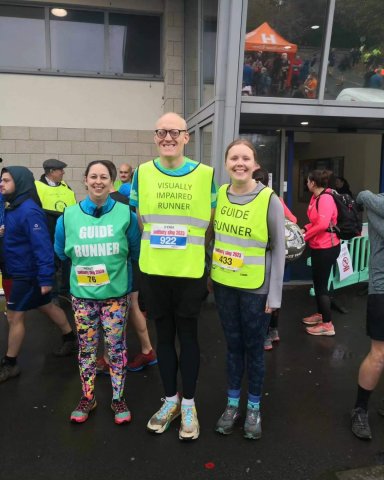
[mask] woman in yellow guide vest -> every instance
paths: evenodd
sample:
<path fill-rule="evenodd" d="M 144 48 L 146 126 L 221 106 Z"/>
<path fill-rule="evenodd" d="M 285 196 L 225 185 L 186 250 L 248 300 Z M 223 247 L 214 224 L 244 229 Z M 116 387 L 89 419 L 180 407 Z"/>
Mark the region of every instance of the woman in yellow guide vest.
<path fill-rule="evenodd" d="M 231 434 L 236 421 L 239 417 L 239 404 L 242 381 L 246 364 L 248 380 L 248 400 L 246 417 L 244 425 L 244 437 L 257 440 L 261 435 L 260 401 L 264 376 L 264 342 L 269 320 L 268 313 L 280 307 L 285 259 L 285 238 L 283 209 L 279 199 L 272 190 L 252 178 L 253 172 L 258 168 L 256 151 L 252 143 L 243 139 L 237 139 L 228 146 L 225 155 L 225 166 L 231 180 L 231 184 L 222 186 L 219 191 L 214 223 L 215 241 L 213 251 L 211 275 L 216 303 L 227 344 L 228 399 L 226 408 L 216 424 L 216 432 L 223 434 Z"/>
<path fill-rule="evenodd" d="M 112 199 L 109 194 L 112 184 L 111 166 L 106 161 L 93 161 L 88 166 L 85 173 L 85 184 L 89 195 L 78 204 L 65 209 L 64 215 L 58 219 L 55 236 L 55 251 L 62 260 L 68 257 L 72 261 L 70 281 L 70 289 L 72 296 L 72 303 L 79 342 L 79 366 L 82 385 L 82 398 L 70 417 L 71 421 L 81 423 L 87 420 L 90 411 L 96 407 L 94 392 L 94 384 L 96 372 L 96 355 L 100 325 L 104 333 L 104 340 L 108 353 L 113 394 L 111 407 L 115 414 L 115 423 L 120 424 L 130 422 L 131 415 L 124 399 L 125 368 L 127 363 L 127 355 L 124 335 L 127 311 L 129 307 L 129 294 L 132 288 L 131 270 L 128 264 L 128 256 L 137 264 L 140 246 L 140 235 L 136 215 L 125 205 Z"/>

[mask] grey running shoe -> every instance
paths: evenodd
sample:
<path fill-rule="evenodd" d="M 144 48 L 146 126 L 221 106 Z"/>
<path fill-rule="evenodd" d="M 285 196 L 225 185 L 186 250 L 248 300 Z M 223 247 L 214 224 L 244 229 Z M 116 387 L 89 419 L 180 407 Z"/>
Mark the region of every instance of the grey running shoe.
<path fill-rule="evenodd" d="M 20 368 L 17 364 L 13 365 L 10 365 L 2 361 L 0 365 L 0 383 L 17 376 L 20 374 Z"/>
<path fill-rule="evenodd" d="M 279 334 L 277 329 L 275 328 L 271 328 L 269 331 L 269 335 L 272 342 L 279 342 L 280 340 Z"/>
<path fill-rule="evenodd" d="M 248 439 L 260 439 L 262 435 L 261 424 L 261 418 L 260 411 L 257 409 L 248 407 L 245 421 L 244 426 L 244 437 Z"/>
<path fill-rule="evenodd" d="M 59 357 L 63 357 L 68 356 L 77 352 L 78 350 L 78 344 L 77 340 L 70 340 L 68 341 L 64 341 L 60 347 L 56 350 L 53 353 L 54 356 Z"/>
<path fill-rule="evenodd" d="M 181 408 L 180 401 L 176 402 L 168 401 L 165 399 L 163 404 L 161 408 L 151 417 L 147 424 L 147 430 L 151 432 L 160 434 L 164 432 L 169 426 L 172 421 L 179 416 L 181 412 Z"/>
<path fill-rule="evenodd" d="M 368 440 L 372 439 L 371 429 L 368 422 L 368 414 L 363 408 L 359 407 L 352 410 L 351 415 L 351 427 L 352 433 L 356 436 L 361 439 Z"/>
<path fill-rule="evenodd" d="M 264 341 L 264 349 L 265 351 L 269 351 L 273 349 L 272 340 L 270 335 L 269 332 Z"/>
<path fill-rule="evenodd" d="M 225 435 L 233 433 L 234 426 L 236 422 L 240 416 L 238 407 L 232 406 L 228 403 L 225 410 L 217 422 L 215 429 L 215 431 L 221 434 Z"/>

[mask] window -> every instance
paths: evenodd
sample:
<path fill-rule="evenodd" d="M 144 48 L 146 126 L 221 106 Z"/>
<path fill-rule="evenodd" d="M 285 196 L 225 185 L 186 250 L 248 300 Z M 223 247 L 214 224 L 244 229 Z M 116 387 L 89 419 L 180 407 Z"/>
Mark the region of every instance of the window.
<path fill-rule="evenodd" d="M 193 114 L 193 112 L 197 110 L 199 105 L 199 80 L 199 73 L 198 66 L 199 62 L 198 53 L 198 0 L 190 0 L 185 2 L 185 22 L 184 33 L 185 37 L 184 42 L 184 48 L 185 82 L 185 113 L 187 117 Z"/>
<path fill-rule="evenodd" d="M 201 162 L 207 165 L 212 165 L 212 134 L 213 126 L 211 122 L 200 129 L 200 158 Z"/>
<path fill-rule="evenodd" d="M 84 11 L 68 10 L 67 16 L 61 18 L 50 14 L 51 53 L 52 69 L 63 71 L 75 71 L 100 72 L 104 70 L 104 14 L 100 12 L 90 12 Z"/>
<path fill-rule="evenodd" d="M 325 30 L 327 10 L 327 0 L 297 0 L 293 1 L 285 0 L 266 0 L 262 2 L 258 0 L 249 0 L 248 5 L 243 72 L 242 95 L 250 95 L 270 97 L 288 97 L 314 99 L 318 98 L 318 92 L 323 40 L 325 35 Z"/>
<path fill-rule="evenodd" d="M 214 97 L 214 86 L 216 58 L 216 47 L 217 25 L 218 0 L 212 0 L 203 2 L 203 18 L 202 59 L 202 72 L 203 76 L 201 97 L 201 106 Z"/>
<path fill-rule="evenodd" d="M 325 95 L 326 99 L 350 102 L 384 102 L 384 96 L 384 53 L 383 48 L 384 34 L 382 26 L 382 21 L 384 10 L 383 2 L 378 0 L 370 1 L 369 9 L 365 2 L 354 0 L 336 0 L 335 13 L 332 31 L 331 44 L 328 60 Z"/>
<path fill-rule="evenodd" d="M 0 71 L 16 71 L 87 75 L 120 76 L 142 76 L 159 77 L 161 73 L 161 20 L 159 15 L 124 14 L 102 11 L 91 11 L 79 9 L 64 9 L 64 16 L 54 15 L 50 6 L 42 7 L 16 6 L 0 4 Z"/>
<path fill-rule="evenodd" d="M 269 172 L 271 185 L 270 185 L 276 192 L 280 192 L 280 166 L 281 144 L 281 131 L 264 131 L 266 132 L 245 133 L 240 135 L 240 137 L 248 140 L 253 144 L 257 152 L 257 162 L 261 165 Z"/>
<path fill-rule="evenodd" d="M 189 0 L 184 3 L 185 10 L 184 41 L 184 51 L 185 57 L 184 61 L 185 79 L 185 112 L 187 118 L 202 106 L 214 98 L 216 55 L 217 22 L 218 8 L 218 0 Z"/>
<path fill-rule="evenodd" d="M 145 16 L 114 14 L 110 13 L 109 18 L 109 71 L 117 73 L 148 74 L 160 75 L 160 59 L 161 55 L 160 48 L 160 18 L 155 16 Z"/>
<path fill-rule="evenodd" d="M 0 5 L 0 66 L 7 68 L 41 69 L 46 67 L 46 55 L 45 32 L 44 9 L 36 7 L 25 7 Z"/>
<path fill-rule="evenodd" d="M 186 144 L 185 149 L 185 155 L 190 158 L 193 159 L 197 158 L 196 157 L 195 146 L 196 148 L 195 141 L 195 133 L 194 131 L 190 131 L 189 134 L 190 138 L 188 143 Z"/>

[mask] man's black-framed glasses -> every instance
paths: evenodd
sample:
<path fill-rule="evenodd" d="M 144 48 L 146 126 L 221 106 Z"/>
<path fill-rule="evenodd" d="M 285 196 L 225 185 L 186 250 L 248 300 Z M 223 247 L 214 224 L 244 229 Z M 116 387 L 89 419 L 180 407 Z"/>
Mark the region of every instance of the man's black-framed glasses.
<path fill-rule="evenodd" d="M 169 133 L 172 139 L 176 139 L 180 136 L 181 132 L 187 132 L 187 130 L 172 129 L 168 130 L 164 129 L 157 129 L 156 131 L 155 129 L 156 136 L 160 139 L 164 139 L 167 135 Z"/>

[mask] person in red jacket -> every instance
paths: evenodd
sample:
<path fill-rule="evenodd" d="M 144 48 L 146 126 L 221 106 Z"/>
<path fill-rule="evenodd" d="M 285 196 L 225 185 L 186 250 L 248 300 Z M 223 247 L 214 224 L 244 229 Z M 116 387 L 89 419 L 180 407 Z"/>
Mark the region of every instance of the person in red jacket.
<path fill-rule="evenodd" d="M 302 230 L 305 240 L 308 244 L 311 250 L 311 256 L 313 280 L 318 312 L 303 319 L 303 323 L 308 325 L 306 329 L 307 333 L 313 335 L 320 335 L 331 336 L 335 335 L 335 331 L 331 318 L 331 302 L 328 289 L 328 281 L 331 270 L 340 252 L 340 241 L 335 233 L 330 231 L 331 224 L 336 226 L 337 220 L 337 207 L 331 195 L 323 195 L 324 192 L 332 191 L 327 187 L 329 179 L 329 172 L 325 170 L 314 170 L 308 174 L 307 184 L 308 190 L 313 194 L 310 201 L 307 211 L 309 223 L 304 226 Z"/>

